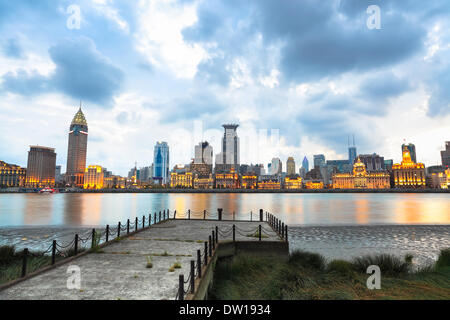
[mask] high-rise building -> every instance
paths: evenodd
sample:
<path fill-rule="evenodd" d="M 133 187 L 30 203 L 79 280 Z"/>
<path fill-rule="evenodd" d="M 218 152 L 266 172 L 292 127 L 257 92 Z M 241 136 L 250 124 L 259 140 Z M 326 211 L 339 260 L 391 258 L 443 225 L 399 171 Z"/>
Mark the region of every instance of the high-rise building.
<path fill-rule="evenodd" d="M 349 162 L 350 166 L 353 166 L 353 162 L 354 164 L 356 157 L 357 159 L 357 149 L 355 143 L 355 139 L 353 135 L 353 144 L 354 145 L 350 146 L 350 140 L 349 138 L 348 145 L 348 150 Z"/>
<path fill-rule="evenodd" d="M 359 156 L 353 165 L 353 169 L 352 173 L 337 173 L 333 174 L 332 179 L 332 188 L 335 189 L 390 189 L 390 176 L 387 171 L 367 172 L 365 164 L 361 160 Z"/>
<path fill-rule="evenodd" d="M 155 180 L 159 180 L 163 185 L 168 184 L 169 180 L 169 145 L 165 142 L 157 142 L 154 148 L 154 162 L 153 177 Z"/>
<path fill-rule="evenodd" d="M 282 163 L 280 159 L 278 158 L 273 158 L 271 162 L 270 171 L 270 175 L 274 175 L 281 174 L 282 172 Z"/>
<path fill-rule="evenodd" d="M 313 156 L 314 160 L 314 168 L 317 168 L 325 166 L 325 156 L 322 154 L 318 154 L 320 155 L 315 155 Z"/>
<path fill-rule="evenodd" d="M 66 183 L 72 186 L 83 187 L 83 183 L 86 164 L 88 133 L 88 126 L 84 115 L 80 107 L 72 121 L 70 126 L 68 146 L 67 164 L 66 173 Z"/>
<path fill-rule="evenodd" d="M 385 166 L 384 157 L 382 157 L 374 153 L 375 154 L 360 155 L 359 158 L 361 162 L 365 165 L 367 171 L 371 172 L 372 171 L 380 171 L 385 170 Z"/>
<path fill-rule="evenodd" d="M 414 144 L 411 143 L 407 144 L 402 144 L 402 153 L 404 149 L 406 146 L 409 151 L 409 153 L 411 157 L 411 161 L 415 163 L 417 162 L 416 153 L 416 149 Z"/>
<path fill-rule="evenodd" d="M 59 184 L 63 183 L 63 177 L 61 173 L 61 165 L 57 165 L 55 168 L 55 184 Z"/>
<path fill-rule="evenodd" d="M 287 175 L 289 176 L 297 174 L 296 173 L 295 166 L 295 162 L 293 157 L 289 157 L 286 164 Z"/>
<path fill-rule="evenodd" d="M 31 187 L 51 187 L 55 185 L 56 156 L 55 149 L 46 147 L 38 146 L 30 146 L 30 150 L 28 153 L 28 158 L 26 180 L 26 186 Z"/>
<path fill-rule="evenodd" d="M 450 168 L 450 141 L 447 141 L 445 145 L 445 150 L 441 152 L 442 166 L 445 168 Z"/>
<path fill-rule="evenodd" d="M 225 124 L 223 125 L 225 132 L 222 141 L 222 149 L 220 153 L 216 157 L 216 172 L 229 172 L 233 166 L 235 172 L 239 172 L 240 156 L 240 145 L 239 138 L 237 135 L 236 129 L 239 127 L 235 124 Z"/>
<path fill-rule="evenodd" d="M 205 142 L 201 142 L 197 145 L 195 147 L 195 153 L 194 164 L 205 164 L 212 165 L 213 163 L 213 149 L 211 145 L 206 141 Z"/>
<path fill-rule="evenodd" d="M 309 170 L 309 162 L 306 156 L 305 156 L 302 162 L 302 168 L 306 169 L 305 170 L 305 172 L 306 174 Z"/>

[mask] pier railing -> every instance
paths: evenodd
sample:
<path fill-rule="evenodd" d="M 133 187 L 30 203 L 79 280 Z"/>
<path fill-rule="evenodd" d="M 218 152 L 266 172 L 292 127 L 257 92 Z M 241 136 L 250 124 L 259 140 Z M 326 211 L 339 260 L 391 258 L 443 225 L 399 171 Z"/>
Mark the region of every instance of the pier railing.
<path fill-rule="evenodd" d="M 273 236 L 272 235 L 269 230 L 265 228 L 260 223 L 257 227 L 248 230 L 240 228 L 234 224 L 231 227 L 223 228 L 216 226 L 209 236 L 207 241 L 204 242 L 204 249 L 200 250 L 197 250 L 196 259 L 190 261 L 190 270 L 189 275 L 186 280 L 184 274 L 179 274 L 179 284 L 175 300 L 185 300 L 186 296 L 195 294 L 196 286 L 195 288 L 196 279 L 202 279 L 202 268 L 205 272 L 208 266 L 213 259 L 214 253 L 219 241 L 236 241 L 236 234 L 245 237 L 252 237 L 257 238 L 259 242 L 264 238 Z M 288 226 L 269 212 L 262 213 L 262 208 L 261 210 L 261 221 L 266 221 L 279 238 L 284 241 L 288 242 Z M 262 219 L 264 214 L 265 220 Z"/>
<path fill-rule="evenodd" d="M 33 252 L 26 248 L 22 250 L 22 265 L 19 278 L 23 278 L 26 276 L 30 258 L 48 258 L 51 267 L 63 259 L 76 256 L 84 251 L 90 250 L 94 251 L 103 246 L 124 236 L 129 235 L 170 219 L 170 213 L 168 209 L 151 214 L 142 216 L 141 218 L 129 219 L 124 223 L 118 222 L 117 226 L 106 225 L 104 229 L 93 229 L 82 234 L 77 233 L 73 236 L 73 240 L 66 242 L 59 240 L 53 240 L 46 250 L 39 252 Z M 48 267 L 48 263 L 32 271 L 37 272 L 46 267 Z"/>

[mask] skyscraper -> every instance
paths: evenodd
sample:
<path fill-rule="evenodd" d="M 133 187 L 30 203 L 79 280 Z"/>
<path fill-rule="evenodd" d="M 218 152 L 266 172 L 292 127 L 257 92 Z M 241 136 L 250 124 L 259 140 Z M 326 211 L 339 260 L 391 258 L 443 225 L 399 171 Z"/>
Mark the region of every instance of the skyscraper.
<path fill-rule="evenodd" d="M 169 181 L 169 145 L 165 142 L 157 142 L 154 148 L 154 159 L 153 174 L 153 178 L 160 180 L 162 184 L 167 184 Z"/>
<path fill-rule="evenodd" d="M 306 156 L 305 156 L 302 162 L 302 168 L 306 169 L 305 170 L 305 172 L 306 174 L 309 170 L 309 162 Z"/>
<path fill-rule="evenodd" d="M 353 135 L 353 144 L 354 145 L 350 146 L 350 138 L 348 141 L 348 147 L 349 165 L 352 166 L 353 166 L 354 163 L 356 158 L 357 158 L 357 149 L 355 143 L 355 139 Z"/>
<path fill-rule="evenodd" d="M 287 174 L 288 176 L 297 174 L 296 173 L 295 166 L 295 162 L 293 157 L 289 157 L 286 164 L 287 169 Z"/>
<path fill-rule="evenodd" d="M 315 155 L 313 156 L 314 160 L 314 168 L 317 168 L 325 166 L 325 156 L 322 154 L 318 154 L 320 155 Z"/>
<path fill-rule="evenodd" d="M 417 162 L 416 156 L 416 152 L 415 145 L 411 143 L 407 144 L 402 144 L 402 154 L 404 150 L 404 147 L 406 147 L 409 151 L 410 156 L 412 161 L 415 163 Z"/>
<path fill-rule="evenodd" d="M 239 138 L 237 135 L 236 129 L 239 127 L 235 124 L 224 124 L 223 126 L 225 130 L 224 135 L 222 141 L 222 150 L 216 157 L 216 171 L 229 171 L 233 167 L 236 172 L 239 172 L 240 156 L 240 145 Z"/>
<path fill-rule="evenodd" d="M 447 141 L 445 146 L 445 150 L 441 152 L 442 166 L 445 168 L 449 167 L 450 169 L 450 141 Z"/>
<path fill-rule="evenodd" d="M 80 107 L 72 121 L 70 126 L 68 146 L 67 164 L 66 173 L 66 183 L 72 186 L 83 187 L 83 183 L 86 165 L 87 146 L 88 134 L 88 126 L 84 115 Z"/>
<path fill-rule="evenodd" d="M 360 161 L 365 165 L 367 171 L 371 172 L 372 171 L 380 171 L 385 170 L 384 156 L 383 158 L 375 153 L 374 154 L 362 155 L 359 156 Z"/>
<path fill-rule="evenodd" d="M 282 172 L 282 163 L 280 159 L 278 158 L 273 158 L 271 162 L 270 170 L 270 174 L 273 175 L 281 174 Z"/>
<path fill-rule="evenodd" d="M 212 165 L 213 153 L 213 149 L 211 145 L 206 141 L 205 142 L 201 142 L 197 145 L 195 147 L 195 155 L 194 164 L 205 164 Z"/>
<path fill-rule="evenodd" d="M 56 156 L 55 149 L 46 147 L 38 146 L 30 146 L 30 150 L 28 153 L 28 159 L 26 177 L 26 186 L 31 187 L 51 187 L 55 185 Z"/>

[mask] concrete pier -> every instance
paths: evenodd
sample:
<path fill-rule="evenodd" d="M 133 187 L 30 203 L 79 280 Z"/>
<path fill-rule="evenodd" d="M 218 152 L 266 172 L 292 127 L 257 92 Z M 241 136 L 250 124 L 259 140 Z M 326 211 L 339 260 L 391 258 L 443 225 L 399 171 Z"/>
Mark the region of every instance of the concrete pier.
<path fill-rule="evenodd" d="M 242 250 L 246 252 L 265 253 L 264 247 L 271 248 L 275 242 L 283 242 L 267 222 L 216 221 L 206 220 L 169 220 L 104 246 L 99 253 L 88 253 L 69 262 L 51 269 L 0 291 L 0 300 L 19 299 L 46 300 L 60 299 L 67 300 L 98 299 L 105 300 L 146 299 L 157 300 L 164 299 L 173 300 L 177 296 L 179 275 L 183 274 L 185 279 L 189 278 L 191 260 L 197 260 L 197 250 L 204 251 L 205 244 L 215 227 L 219 228 L 219 242 L 222 246 L 222 255 L 232 254 L 236 250 Z M 79 266 L 81 278 L 81 285 L 79 289 L 68 289 L 67 283 L 71 275 L 68 271 L 69 266 Z M 236 227 L 236 246 L 225 245 L 232 241 L 231 229 L 234 223 Z M 259 225 L 263 227 L 261 243 L 258 237 L 251 237 L 258 229 Z M 180 262 L 181 268 L 172 272 L 168 270 L 176 262 Z M 147 268 L 147 257 L 151 257 L 153 268 Z M 204 297 L 204 293 L 196 297 Z M 263 246 L 258 246 L 258 242 Z"/>

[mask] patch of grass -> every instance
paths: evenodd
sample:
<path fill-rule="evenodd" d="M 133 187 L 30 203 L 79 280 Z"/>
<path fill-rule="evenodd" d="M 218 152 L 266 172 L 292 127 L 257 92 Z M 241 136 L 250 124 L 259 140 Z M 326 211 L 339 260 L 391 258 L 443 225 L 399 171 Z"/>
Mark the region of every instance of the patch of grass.
<path fill-rule="evenodd" d="M 289 263 L 292 264 L 302 266 L 306 268 L 311 268 L 319 270 L 324 270 L 326 266 L 326 260 L 322 255 L 315 253 L 307 252 L 299 250 L 297 250 L 292 253 L 289 258 Z"/>
<path fill-rule="evenodd" d="M 213 286 L 210 292 L 210 299 L 227 300 L 270 300 L 274 299 L 287 300 L 340 300 L 357 299 L 361 300 L 410 299 L 450 299 L 450 267 L 445 267 L 438 269 L 434 266 L 414 273 L 400 265 L 412 263 L 411 259 L 395 259 L 379 256 L 358 260 L 365 263 L 353 264 L 354 261 L 334 260 L 327 264 L 322 256 L 312 253 L 299 251 L 293 253 L 288 262 L 275 259 L 254 257 L 238 255 L 233 258 L 220 259 L 215 269 Z M 383 268 L 391 271 L 391 273 L 382 273 L 381 290 L 369 290 L 366 285 L 368 276 L 365 272 L 358 272 L 357 266 L 361 267 L 369 263 L 381 263 Z"/>
<path fill-rule="evenodd" d="M 439 269 L 447 267 L 450 267 L 450 248 L 446 248 L 441 250 L 437 261 L 436 264 L 436 268 Z"/>
<path fill-rule="evenodd" d="M 256 231 L 252 234 L 247 234 L 246 237 L 251 237 L 260 239 L 259 238 L 259 230 Z M 263 234 L 261 234 L 261 238 L 267 238 L 269 237 Z"/>
<path fill-rule="evenodd" d="M 367 268 L 371 265 L 375 265 L 380 267 L 382 274 L 394 275 L 399 274 L 404 274 L 410 271 L 410 267 L 411 263 L 404 261 L 395 256 L 388 254 L 379 254 L 377 255 L 369 255 L 353 259 L 352 263 L 357 271 L 362 273 L 366 273 Z"/>
<path fill-rule="evenodd" d="M 0 266 L 8 265 L 9 264 L 15 260 L 15 247 L 13 246 L 6 245 L 0 247 Z"/>

